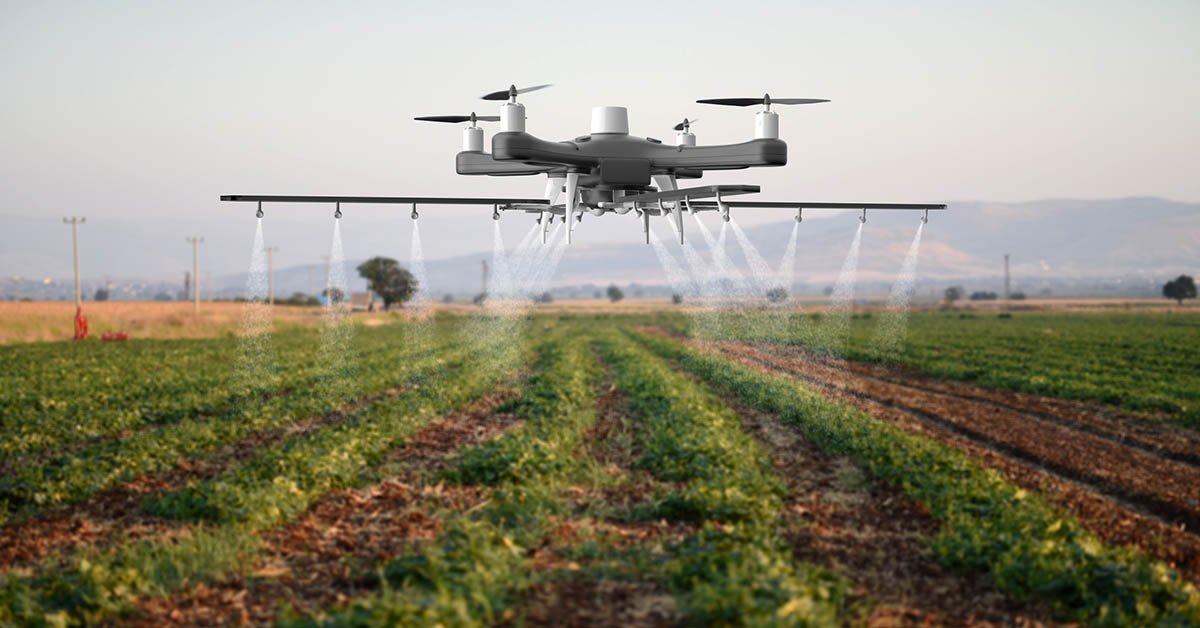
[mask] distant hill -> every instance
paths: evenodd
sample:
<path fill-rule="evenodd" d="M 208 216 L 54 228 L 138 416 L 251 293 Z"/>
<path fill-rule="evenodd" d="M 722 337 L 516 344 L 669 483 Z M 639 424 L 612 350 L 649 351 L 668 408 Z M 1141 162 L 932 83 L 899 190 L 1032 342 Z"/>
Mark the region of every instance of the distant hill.
<path fill-rule="evenodd" d="M 1185 272 L 1200 273 L 1200 204 L 1174 202 L 1154 197 L 1104 200 L 1046 200 L 1021 203 L 953 202 L 949 212 L 933 212 L 924 233 L 918 276 L 925 285 L 971 280 L 995 288 L 1002 273 L 1003 254 L 1010 253 L 1015 286 L 1031 291 L 1041 286 L 1093 286 L 1103 285 L 1118 292 L 1126 285 L 1131 293 L 1152 292 L 1165 279 Z M 574 245 L 566 253 L 552 285 L 627 283 L 663 284 L 667 281 L 651 248 L 637 241 L 640 235 L 631 219 L 629 243 Z M 109 235 L 102 224 L 88 224 L 88 256 L 123 260 L 111 274 L 125 280 L 182 277 L 181 241 L 162 242 L 153 224 L 142 223 Z M 810 210 L 799 227 L 796 278 L 801 288 L 816 292 L 835 280 L 858 222 L 850 213 L 822 218 Z M 893 279 L 919 222 L 915 212 L 872 212 L 864 229 L 859 278 L 865 289 L 884 290 Z M 4 219 L 7 233 L 29 233 L 6 242 L 0 255 L 5 275 L 14 275 L 9 269 L 62 263 L 63 226 L 29 218 Z M 480 286 L 480 261 L 491 257 L 490 251 L 426 261 L 431 294 L 474 294 Z M 771 265 L 779 263 L 795 221 L 791 219 L 745 229 L 749 238 Z M 324 267 L 312 265 L 276 269 L 277 295 L 323 286 Z M 202 250 L 207 259 L 248 259 L 242 238 L 209 239 Z M 209 287 L 233 295 L 245 286 L 245 273 L 229 273 L 206 278 Z M 688 240 L 702 252 L 707 250 L 693 222 L 684 223 Z M 353 270 L 356 261 L 346 263 L 352 290 L 365 289 Z M 658 218 L 655 231 L 665 240 L 672 239 L 668 223 Z M 732 233 L 728 236 L 730 256 L 744 266 Z M 677 242 L 668 245 L 682 264 L 683 258 Z M 716 232 L 719 224 L 710 214 L 705 222 Z M 46 239 L 53 238 L 52 257 Z M 288 242 L 287 232 L 276 241 Z"/>

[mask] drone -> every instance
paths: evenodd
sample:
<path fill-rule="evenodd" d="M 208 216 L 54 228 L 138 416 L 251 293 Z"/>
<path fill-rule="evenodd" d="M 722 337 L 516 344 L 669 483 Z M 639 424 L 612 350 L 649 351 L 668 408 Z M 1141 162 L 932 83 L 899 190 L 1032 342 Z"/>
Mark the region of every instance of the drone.
<path fill-rule="evenodd" d="M 416 117 L 417 121 L 470 125 L 463 130 L 462 149 L 455 157 L 458 175 L 503 177 L 543 175 L 548 178 L 541 198 L 380 197 L 331 196 L 223 195 L 221 201 L 258 202 L 257 216 L 262 217 L 262 203 L 334 203 L 336 219 L 341 217 L 341 204 L 411 204 L 411 219 L 419 219 L 419 205 L 491 206 L 493 220 L 499 220 L 502 212 L 536 214 L 543 244 L 555 219 L 566 225 L 568 243 L 586 213 L 595 216 L 635 214 L 641 221 L 645 241 L 650 244 L 650 221 L 653 216 L 668 216 L 681 244 L 684 240 L 683 213 L 716 212 L 728 223 L 732 208 L 761 208 L 795 210 L 797 223 L 803 219 L 803 209 L 836 210 L 861 210 L 860 221 L 865 223 L 868 210 L 924 210 L 922 221 L 927 223 L 929 210 L 946 210 L 945 204 L 863 203 L 727 200 L 761 192 L 757 185 L 716 185 L 680 188 L 680 182 L 701 178 L 706 171 L 785 166 L 788 161 L 787 144 L 779 138 L 779 116 L 771 106 L 827 103 L 829 99 L 799 98 L 720 98 L 696 100 L 700 104 L 739 107 L 762 106 L 755 116 L 754 139 L 734 144 L 698 145 L 691 127 L 697 120 L 684 118 L 676 127 L 674 146 L 652 137 L 636 137 L 629 133 L 628 109 L 617 106 L 592 107 L 590 133 L 565 141 L 548 141 L 526 132 L 526 109 L 517 96 L 551 87 L 545 84 L 517 89 L 516 85 L 481 96 L 484 101 L 503 101 L 498 115 L 441 115 Z M 482 122 L 500 122 L 500 131 L 492 136 L 491 152 L 486 152 Z"/>

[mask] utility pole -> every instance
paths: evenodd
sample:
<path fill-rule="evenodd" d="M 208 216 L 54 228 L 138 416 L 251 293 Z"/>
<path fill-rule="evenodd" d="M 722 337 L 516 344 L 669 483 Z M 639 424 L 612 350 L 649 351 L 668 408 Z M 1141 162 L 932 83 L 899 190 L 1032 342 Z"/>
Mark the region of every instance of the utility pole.
<path fill-rule="evenodd" d="M 1010 255 L 1006 253 L 1004 256 L 1004 299 L 1007 305 L 1010 299 Z"/>
<path fill-rule="evenodd" d="M 86 217 L 72 217 L 69 219 L 63 217 L 63 223 L 71 225 L 72 232 L 73 252 L 74 283 L 75 303 L 77 308 L 81 307 L 81 293 L 80 270 L 78 250 L 77 229 L 78 224 L 86 222 Z"/>
<path fill-rule="evenodd" d="M 194 314 L 198 314 L 199 310 L 200 294 L 200 276 L 198 270 L 198 244 L 204 241 L 203 237 L 193 236 L 185 239 L 192 244 L 193 254 L 193 268 L 192 273 L 193 281 L 192 292 L 194 308 Z"/>
<path fill-rule="evenodd" d="M 273 252 L 279 251 L 278 247 L 270 246 L 265 247 L 267 258 L 268 290 L 268 301 L 270 305 L 274 305 L 273 261 Z"/>

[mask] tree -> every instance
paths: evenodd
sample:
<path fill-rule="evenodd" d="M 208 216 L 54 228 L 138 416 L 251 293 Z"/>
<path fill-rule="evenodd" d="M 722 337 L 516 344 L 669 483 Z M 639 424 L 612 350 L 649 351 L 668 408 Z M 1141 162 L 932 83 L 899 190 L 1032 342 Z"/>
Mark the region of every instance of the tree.
<path fill-rule="evenodd" d="M 672 303 L 676 305 L 682 304 L 684 299 L 683 295 L 678 293 L 673 293 L 671 299 L 672 297 Z"/>
<path fill-rule="evenodd" d="M 1193 299 L 1197 298 L 1197 288 L 1193 277 L 1186 275 L 1180 275 L 1180 276 L 1164 284 L 1162 291 L 1164 297 L 1175 300 L 1181 306 L 1184 299 Z"/>
<path fill-rule="evenodd" d="M 945 289 L 944 293 L 944 297 L 947 304 L 952 304 L 963 297 L 964 288 L 953 286 Z"/>
<path fill-rule="evenodd" d="M 616 303 L 624 298 L 624 292 L 620 288 L 615 285 L 610 285 L 605 292 L 611 302 Z"/>
<path fill-rule="evenodd" d="M 538 295 L 534 295 L 532 299 L 535 304 L 548 304 L 553 302 L 553 297 L 550 292 L 546 291 Z"/>
<path fill-rule="evenodd" d="M 358 266 L 357 270 L 361 277 L 367 280 L 369 289 L 378 295 L 383 300 L 385 311 L 394 303 L 402 304 L 412 298 L 418 287 L 418 283 L 412 273 L 400 266 L 396 260 L 381 256 L 377 256 L 367 260 Z"/>
<path fill-rule="evenodd" d="M 774 287 L 766 291 L 766 297 L 770 303 L 782 303 L 788 298 L 788 294 L 785 288 L 781 287 Z"/>
<path fill-rule="evenodd" d="M 110 294 L 108 288 L 101 287 L 97 288 L 94 294 L 94 301 L 100 302 L 104 301 L 108 301 Z"/>
<path fill-rule="evenodd" d="M 973 301 L 989 301 L 998 299 L 997 293 L 988 291 L 975 291 L 968 298 Z"/>

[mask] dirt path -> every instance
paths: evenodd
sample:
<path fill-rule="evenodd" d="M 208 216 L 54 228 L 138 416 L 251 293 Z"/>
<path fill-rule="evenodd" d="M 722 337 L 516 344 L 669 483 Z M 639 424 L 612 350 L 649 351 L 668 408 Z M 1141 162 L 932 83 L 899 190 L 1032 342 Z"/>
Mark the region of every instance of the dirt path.
<path fill-rule="evenodd" d="M 1132 423 L 1146 419 L 1097 414 L 1090 416 L 1078 405 L 1024 395 L 1012 396 L 957 382 L 947 382 L 872 365 L 842 364 L 808 358 L 796 348 L 732 343 L 692 344 L 720 351 L 752 366 L 796 377 L 875 416 L 967 451 L 985 464 L 1003 471 L 1015 484 L 1044 492 L 1051 500 L 1076 514 L 1084 525 L 1108 542 L 1134 546 L 1171 564 L 1194 581 L 1200 581 L 1200 467 L 1187 460 L 1189 452 L 1180 450 L 1191 436 Z M 1138 446 L 1121 442 L 1136 437 Z"/>
<path fill-rule="evenodd" d="M 429 512 L 436 509 L 470 510 L 485 500 L 484 490 L 470 488 L 423 482 L 444 468 L 460 448 L 491 438 L 514 426 L 514 416 L 496 412 L 497 407 L 514 394 L 510 389 L 492 394 L 462 412 L 434 420 L 389 455 L 383 466 L 391 475 L 381 482 L 362 489 L 334 491 L 322 497 L 300 519 L 263 533 L 264 552 L 250 576 L 214 585 L 198 585 L 179 595 L 138 601 L 140 614 L 130 622 L 140 626 L 187 625 L 271 624 L 283 606 L 299 613 L 313 613 L 344 602 L 357 594 L 378 589 L 371 569 L 439 535 L 442 522 Z"/>

